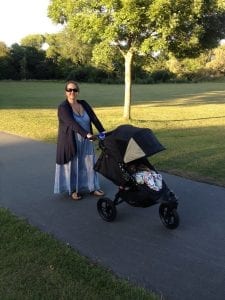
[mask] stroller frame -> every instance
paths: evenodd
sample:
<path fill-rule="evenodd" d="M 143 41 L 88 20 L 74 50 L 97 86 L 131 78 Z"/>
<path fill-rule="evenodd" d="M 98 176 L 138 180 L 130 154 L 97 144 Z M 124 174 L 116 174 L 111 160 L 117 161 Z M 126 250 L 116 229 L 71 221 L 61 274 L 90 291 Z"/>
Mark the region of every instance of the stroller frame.
<path fill-rule="evenodd" d="M 160 203 L 159 208 L 159 217 L 166 228 L 173 229 L 177 228 L 179 224 L 179 216 L 177 212 L 178 203 L 178 199 L 172 190 L 170 190 L 164 180 L 162 180 L 162 187 L 158 192 L 150 188 L 145 184 L 138 184 L 135 179 L 129 168 L 130 164 L 143 164 L 150 169 L 158 173 L 156 169 L 152 166 L 147 157 L 151 156 L 165 149 L 157 139 L 151 130 L 146 128 L 140 128 L 129 125 L 122 125 L 117 127 L 114 131 L 107 133 L 103 139 L 98 135 L 99 147 L 102 151 L 95 165 L 95 170 L 110 180 L 118 186 L 118 192 L 115 194 L 114 201 L 107 197 L 100 198 L 97 203 L 97 210 L 102 219 L 108 222 L 111 222 L 115 220 L 117 213 L 116 207 L 124 201 L 132 206 L 145 208 Z"/>

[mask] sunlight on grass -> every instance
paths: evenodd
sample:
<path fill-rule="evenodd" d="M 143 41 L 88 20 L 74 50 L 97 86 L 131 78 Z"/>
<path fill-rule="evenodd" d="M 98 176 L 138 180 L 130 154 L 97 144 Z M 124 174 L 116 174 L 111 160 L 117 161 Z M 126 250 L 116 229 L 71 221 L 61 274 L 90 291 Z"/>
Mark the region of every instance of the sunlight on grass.
<path fill-rule="evenodd" d="M 222 126 L 225 126 L 225 105 L 216 105 L 210 104 L 208 105 L 200 105 L 192 107 L 168 106 L 156 107 L 153 105 L 136 105 L 132 106 L 132 119 L 129 121 L 124 120 L 122 116 L 123 111 L 123 107 L 118 107 L 96 108 L 95 111 L 104 124 L 105 128 L 109 131 L 122 124 L 132 124 L 139 127 L 145 127 L 150 128 L 153 130 L 174 130 L 182 128 L 183 129 L 213 127 L 221 127 L 221 133 L 223 130 Z M 0 112 L 0 130 L 40 140 L 50 141 L 56 141 L 57 127 L 58 125 L 56 109 L 9 109 L 2 109 Z"/>
<path fill-rule="evenodd" d="M 89 95 L 91 99 L 83 97 L 93 104 L 95 111 L 103 123 L 107 131 L 112 130 L 122 124 L 131 124 L 135 126 L 151 128 L 167 150 L 151 158 L 153 162 L 157 164 L 161 170 L 188 177 L 218 184 L 225 185 L 224 155 L 225 151 L 225 89 L 224 84 L 208 84 L 166 85 L 134 85 L 134 99 L 131 110 L 131 121 L 123 120 L 123 107 L 119 102 L 119 98 L 122 93 L 122 86 L 108 85 L 82 84 L 82 95 Z M 22 89 L 17 98 L 6 103 L 0 102 L 0 130 L 35 139 L 53 143 L 56 143 L 58 121 L 57 120 L 57 106 L 62 100 L 54 99 L 52 94 L 39 95 L 39 101 L 35 98 L 30 99 L 27 95 L 22 95 Z M 55 92 L 56 88 L 62 87 L 62 83 L 40 83 L 35 83 L 34 89 L 44 88 L 45 93 L 48 84 L 52 87 L 46 91 Z M 114 96 L 116 100 L 106 100 Z M 4 94 L 4 90 L 9 91 L 3 88 L 0 93 Z M 52 99 L 49 103 L 45 100 L 48 98 Z M 107 102 L 106 106 L 101 105 Z"/>
<path fill-rule="evenodd" d="M 0 110 L 0 130 L 26 137 L 29 137 L 34 139 L 41 140 L 49 142 L 55 142 L 57 133 L 57 119 L 56 110 L 50 109 L 25 109 L 23 110 L 12 109 L 8 110 Z"/>

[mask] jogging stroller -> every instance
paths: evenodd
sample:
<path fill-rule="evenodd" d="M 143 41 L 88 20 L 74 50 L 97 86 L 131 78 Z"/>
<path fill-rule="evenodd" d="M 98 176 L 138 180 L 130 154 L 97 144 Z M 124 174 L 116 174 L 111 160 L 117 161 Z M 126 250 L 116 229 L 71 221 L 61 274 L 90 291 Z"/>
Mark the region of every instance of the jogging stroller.
<path fill-rule="evenodd" d="M 156 190 L 152 189 L 145 183 L 141 184 L 137 182 L 134 175 L 131 171 L 133 166 L 143 165 L 157 174 L 159 174 L 151 163 L 149 162 L 147 157 L 151 156 L 165 149 L 157 139 L 151 130 L 147 128 L 140 128 L 129 125 L 122 125 L 110 132 L 106 133 L 105 138 L 99 137 L 99 146 L 101 150 L 101 153 L 95 165 L 94 169 L 108 179 L 118 186 L 118 191 L 115 196 L 114 200 L 104 197 L 100 198 L 97 203 L 97 209 L 99 214 L 103 220 L 110 222 L 116 218 L 117 212 L 116 206 L 124 201 L 132 206 L 145 208 L 160 203 L 159 210 L 159 215 L 162 222 L 168 229 L 175 229 L 179 224 L 179 216 L 177 212 L 178 200 L 176 196 L 168 187 L 163 179 L 162 180 L 160 189 Z"/>

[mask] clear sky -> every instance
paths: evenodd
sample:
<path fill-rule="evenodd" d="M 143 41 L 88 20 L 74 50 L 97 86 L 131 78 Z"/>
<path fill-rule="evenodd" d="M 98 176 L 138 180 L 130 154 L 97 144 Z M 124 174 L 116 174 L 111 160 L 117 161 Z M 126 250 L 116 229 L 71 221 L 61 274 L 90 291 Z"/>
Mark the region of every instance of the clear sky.
<path fill-rule="evenodd" d="M 58 32 L 61 28 L 60 26 L 56 26 L 47 16 L 47 8 L 49 4 L 49 0 L 0 0 L 0 41 L 5 42 L 7 46 L 11 46 L 14 43 L 19 43 L 22 38 L 30 34 L 41 34 Z"/>

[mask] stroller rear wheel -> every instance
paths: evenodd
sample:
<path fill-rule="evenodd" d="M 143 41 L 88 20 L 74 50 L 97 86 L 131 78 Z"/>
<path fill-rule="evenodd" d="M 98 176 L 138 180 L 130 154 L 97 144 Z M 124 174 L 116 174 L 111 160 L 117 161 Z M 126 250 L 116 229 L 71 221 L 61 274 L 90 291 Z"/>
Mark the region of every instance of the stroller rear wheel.
<path fill-rule="evenodd" d="M 102 218 L 104 220 L 108 222 L 109 222 L 113 221 L 116 217 L 117 212 L 116 207 L 113 201 L 108 198 L 100 198 L 97 203 L 97 209 L 99 214 Z"/>
<path fill-rule="evenodd" d="M 179 216 L 177 212 L 176 208 L 172 208 L 168 206 L 169 205 L 164 203 L 159 206 L 159 215 L 163 224 L 168 228 L 170 229 L 174 229 L 178 227 L 179 223 Z"/>

